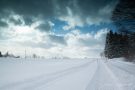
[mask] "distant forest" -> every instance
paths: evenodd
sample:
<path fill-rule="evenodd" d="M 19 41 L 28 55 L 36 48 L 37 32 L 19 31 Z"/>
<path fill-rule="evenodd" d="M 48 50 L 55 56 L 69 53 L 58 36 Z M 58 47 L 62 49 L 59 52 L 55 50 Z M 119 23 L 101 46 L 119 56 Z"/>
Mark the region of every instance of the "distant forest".
<path fill-rule="evenodd" d="M 135 57 L 135 33 L 126 34 L 124 33 L 120 33 L 114 32 L 114 33 L 110 30 L 111 31 L 107 33 L 106 40 L 105 49 L 104 51 L 105 57 L 112 58 L 124 57 L 130 60 L 134 59 Z"/>
<path fill-rule="evenodd" d="M 109 58 L 113 58 L 124 57 L 128 59 L 126 60 L 131 60 L 135 58 L 135 4 L 133 0 L 120 0 L 113 11 L 111 19 L 116 26 L 118 30 L 119 31 L 114 32 L 111 30 L 107 33 L 105 47 L 104 51 L 105 57 Z"/>

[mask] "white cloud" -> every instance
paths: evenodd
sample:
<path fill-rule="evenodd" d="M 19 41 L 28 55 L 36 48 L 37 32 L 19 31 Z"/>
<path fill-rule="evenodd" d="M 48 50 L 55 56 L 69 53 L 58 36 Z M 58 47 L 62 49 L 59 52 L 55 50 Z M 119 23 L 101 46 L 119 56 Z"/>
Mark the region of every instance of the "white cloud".
<path fill-rule="evenodd" d="M 107 29 L 103 29 L 101 30 L 100 30 L 94 35 L 90 33 L 85 34 L 81 34 L 78 30 L 73 31 L 73 32 L 66 35 L 65 37 L 67 41 L 67 45 L 68 44 L 65 51 L 70 52 L 71 55 L 73 55 L 73 57 L 99 57 L 100 52 L 102 52 L 103 51 L 105 42 L 106 34 L 108 31 Z M 68 55 L 67 53 L 66 55 Z"/>
<path fill-rule="evenodd" d="M 53 34 L 55 39 L 58 39 L 58 41 L 56 40 L 52 40 L 50 39 L 50 35 L 39 32 L 35 30 L 31 30 L 32 32 L 21 34 L 19 36 L 19 32 L 14 38 L 10 39 L 10 44 L 7 40 L 7 42 L 1 42 L 0 46 L 0 50 L 5 51 L 3 52 L 8 51 L 14 53 L 14 54 L 24 56 L 24 52 L 26 48 L 27 52 L 28 53 L 26 54 L 31 55 L 34 53 L 35 53 L 38 55 L 48 57 L 46 58 L 53 57 L 68 57 L 75 58 L 92 57 L 99 57 L 100 52 L 102 52 L 104 48 L 104 45 L 106 34 L 108 30 L 107 29 L 104 29 L 100 30 L 95 34 L 94 35 L 90 33 L 84 34 L 82 33 L 78 30 L 74 30 L 69 33 L 65 34 L 67 35 L 61 36 Z M 62 44 L 65 43 L 66 41 L 66 44 Z M 60 41 L 63 40 L 65 41 Z"/>
<path fill-rule="evenodd" d="M 64 16 L 60 16 L 59 18 L 62 22 L 63 21 L 67 22 L 67 25 L 65 26 L 63 26 L 63 30 L 68 30 L 73 29 L 77 26 L 78 26 L 82 27 L 84 24 L 82 20 L 79 15 L 75 15 L 69 7 L 66 8 L 68 15 Z"/>
<path fill-rule="evenodd" d="M 70 30 L 75 29 L 76 26 L 82 27 L 86 25 L 98 25 L 103 22 L 107 22 L 107 23 L 111 21 L 110 18 L 112 14 L 113 8 L 114 10 L 116 3 L 117 5 L 117 0 L 112 1 L 100 0 L 102 1 L 94 0 L 87 0 L 83 1 L 79 0 L 74 0 L 70 2 L 66 1 L 61 3 L 63 3 L 67 2 L 66 3 L 67 6 L 63 6 L 62 4 L 60 5 L 56 5 L 59 6 L 59 9 L 57 9 L 62 11 L 58 18 L 60 19 L 58 20 L 64 21 L 68 24 L 64 26 L 63 25 L 63 30 Z M 62 5 L 63 7 L 60 6 Z M 100 3 L 97 3 L 98 2 Z"/>
<path fill-rule="evenodd" d="M 79 31 L 81 30 L 74 30 L 75 26 L 83 26 L 83 22 L 82 24 L 81 21 L 76 21 L 80 19 L 78 18 L 74 18 L 71 11 L 70 12 L 70 8 L 68 12 L 70 17 L 71 18 L 67 17 L 62 19 L 68 22 L 68 24 L 69 25 L 65 26 L 65 30 L 68 29 L 66 30 L 72 29 L 72 31 L 62 36 L 61 35 L 57 35 L 52 32 L 44 32 L 40 31 L 38 27 L 42 24 L 48 25 L 47 29 L 51 29 L 49 28 L 55 25 L 50 21 L 46 21 L 47 23 L 47 24 L 43 21 L 42 20 L 36 21 L 32 24 L 30 25 L 26 25 L 23 23 L 19 25 L 17 25 L 10 21 L 9 20 L 8 18 L 6 19 L 8 23 L 8 27 L 4 27 L 0 36 L 4 38 L 1 38 L 0 50 L 5 51 L 9 51 L 18 55 L 24 55 L 25 48 L 26 50 L 27 48 L 28 55 L 32 55 L 32 53 L 36 53 L 39 55 L 47 57 L 53 57 L 57 56 L 62 57 L 76 57 L 80 58 L 85 57 L 98 57 L 100 52 L 102 52 L 104 47 L 106 32 L 107 34 L 107 29 L 104 29 L 100 30 L 95 34 L 90 33 L 84 34 Z M 15 18 L 13 19 L 18 19 L 22 21 L 20 22 L 23 22 L 23 18 L 19 17 L 20 16 L 14 15 L 16 16 L 10 16 Z"/>
<path fill-rule="evenodd" d="M 72 43 L 69 45 L 73 45 L 72 44 L 79 46 L 78 45 L 83 46 L 87 45 L 85 46 L 95 46 L 95 45 L 103 43 L 103 45 L 105 41 L 105 37 L 108 30 L 106 29 L 102 29 L 100 30 L 95 34 L 90 33 L 84 34 L 82 34 L 78 31 L 80 30 L 77 30 L 73 31 L 65 36 L 67 40 L 68 43 Z"/>
<path fill-rule="evenodd" d="M 0 46 L 0 50 L 5 51 L 10 51 L 15 53 L 16 54 L 24 55 L 24 50 L 27 49 L 28 54 L 36 53 L 47 57 L 58 56 L 79 57 L 93 57 L 98 56 L 101 51 L 102 51 L 104 47 L 105 37 L 107 31 L 106 29 L 100 30 L 95 34 L 94 35 L 90 33 L 84 34 L 81 33 L 80 30 L 74 30 L 76 26 L 83 27 L 84 25 L 99 24 L 101 23 L 99 22 L 104 22 L 108 21 L 111 15 L 111 13 L 116 4 L 117 0 L 112 1 L 112 0 L 109 1 L 105 0 L 84 0 L 86 1 L 80 0 L 50 0 L 44 1 L 46 0 L 41 0 L 41 2 L 37 2 L 36 0 L 32 1 L 31 0 L 27 1 L 25 0 L 24 2 L 17 4 L 19 3 L 15 1 L 7 3 L 6 5 L 7 1 L 1 2 L 0 5 L 1 6 L 0 11 L 0 22 L 4 24 L 0 28 L 0 42 L 1 40 Z M 68 24 L 64 26 L 63 25 L 63 30 L 73 30 L 63 36 L 54 34 L 51 30 L 55 23 L 54 23 L 50 21 L 55 19 L 60 19 L 58 20 L 64 21 Z M 31 3 L 31 7 L 27 3 Z M 8 9 L 10 6 L 10 10 Z M 5 25 L 8 24 L 7 26 Z"/>

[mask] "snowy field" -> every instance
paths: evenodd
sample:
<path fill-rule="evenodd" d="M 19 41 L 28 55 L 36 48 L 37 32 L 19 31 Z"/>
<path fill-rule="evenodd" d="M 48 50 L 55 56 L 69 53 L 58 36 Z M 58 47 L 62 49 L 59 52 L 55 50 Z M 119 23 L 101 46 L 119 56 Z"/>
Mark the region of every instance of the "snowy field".
<path fill-rule="evenodd" d="M 0 58 L 0 90 L 135 90 L 135 64 L 134 64 L 117 59 L 106 61 L 102 59 L 63 59 L 56 60 L 54 59 L 47 60 L 39 59 L 40 60 L 34 59 L 8 59 Z"/>

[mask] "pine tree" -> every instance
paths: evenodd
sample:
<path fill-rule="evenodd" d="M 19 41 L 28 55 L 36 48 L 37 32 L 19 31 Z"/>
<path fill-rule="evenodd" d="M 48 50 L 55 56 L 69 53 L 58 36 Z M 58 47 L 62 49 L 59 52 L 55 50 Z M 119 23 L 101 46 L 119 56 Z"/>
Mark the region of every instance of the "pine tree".
<path fill-rule="evenodd" d="M 112 41 L 113 33 L 111 29 L 107 34 L 106 38 L 105 51 L 104 49 L 105 57 L 112 58 L 112 54 L 113 56 L 112 51 Z"/>
<path fill-rule="evenodd" d="M 111 30 L 108 34 L 107 32 L 106 40 L 105 49 L 104 54 L 105 52 L 105 57 L 112 58 L 124 57 L 127 58 L 129 57 L 129 43 L 128 39 L 129 41 L 129 36 L 124 34 L 125 35 L 121 34 L 115 32 L 114 34 Z"/>
<path fill-rule="evenodd" d="M 2 57 L 2 54 L 0 50 L 0 57 Z"/>
<path fill-rule="evenodd" d="M 130 58 L 135 58 L 135 32 L 134 34 L 135 26 L 135 8 L 134 1 L 132 0 L 120 0 L 119 3 L 118 3 L 113 11 L 112 16 L 111 18 L 113 22 L 117 27 L 119 33 L 116 33 L 112 34 L 112 38 L 111 36 L 107 36 L 108 39 L 108 37 L 110 38 L 106 41 L 107 45 L 105 47 L 105 51 L 106 51 L 105 55 L 110 58 L 119 57 L 124 57 L 129 59 Z M 108 43 L 109 41 L 109 45 Z"/>
<path fill-rule="evenodd" d="M 135 58 L 135 33 L 132 33 L 129 38 L 130 47 L 129 50 L 130 51 L 129 54 L 130 58 Z"/>

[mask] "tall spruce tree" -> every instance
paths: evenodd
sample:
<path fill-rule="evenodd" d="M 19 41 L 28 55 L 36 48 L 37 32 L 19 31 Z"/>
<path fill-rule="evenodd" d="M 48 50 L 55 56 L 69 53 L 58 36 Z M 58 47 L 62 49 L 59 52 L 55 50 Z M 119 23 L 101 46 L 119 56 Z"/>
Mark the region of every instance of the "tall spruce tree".
<path fill-rule="evenodd" d="M 114 32 L 116 33 L 114 33 L 111 31 L 107 33 L 106 40 L 105 48 L 104 53 L 105 53 L 105 57 L 110 58 L 116 58 L 123 57 L 128 58 L 129 54 L 129 41 L 128 40 L 129 36 L 124 34 L 125 35 L 118 33 Z"/>
<path fill-rule="evenodd" d="M 112 41 L 113 33 L 111 29 L 107 34 L 106 38 L 105 49 L 104 54 L 105 52 L 105 57 L 112 58 L 113 54 L 111 53 L 113 53 L 112 46 L 113 48 Z"/>
<path fill-rule="evenodd" d="M 135 33 L 132 33 L 129 38 L 130 47 L 129 50 L 129 55 L 131 59 L 134 59 L 135 57 Z"/>
<path fill-rule="evenodd" d="M 2 57 L 2 54 L 0 50 L 0 57 Z"/>

